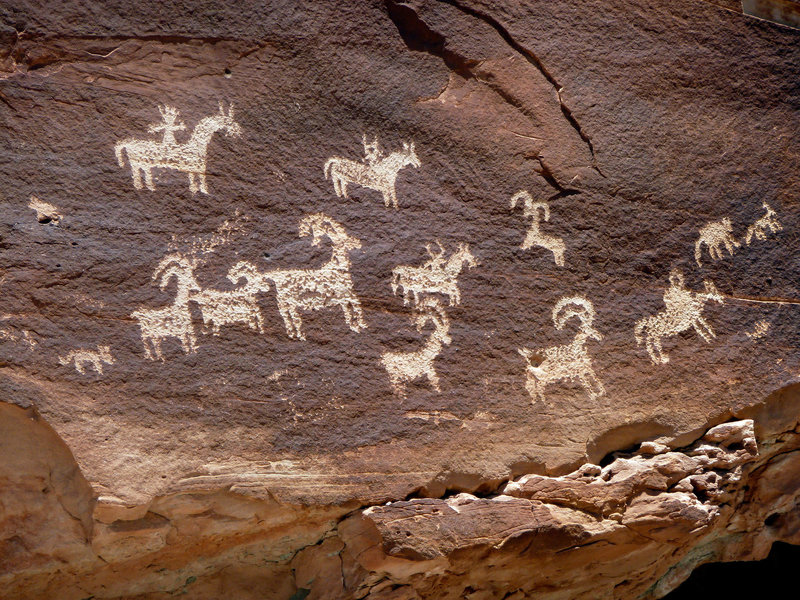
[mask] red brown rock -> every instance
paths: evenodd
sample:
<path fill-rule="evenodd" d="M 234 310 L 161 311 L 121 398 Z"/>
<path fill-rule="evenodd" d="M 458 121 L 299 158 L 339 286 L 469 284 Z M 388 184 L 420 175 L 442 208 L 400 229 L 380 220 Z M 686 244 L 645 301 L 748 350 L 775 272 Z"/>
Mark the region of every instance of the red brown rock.
<path fill-rule="evenodd" d="M 0 585 L 6 598 L 361 598 L 660 598 L 705 562 L 764 558 L 774 541 L 798 541 L 798 246 L 800 170 L 800 30 L 746 15 L 736 2 L 414 0 L 325 3 L 62 2 L 52 6 L 12 0 L 0 7 Z"/>

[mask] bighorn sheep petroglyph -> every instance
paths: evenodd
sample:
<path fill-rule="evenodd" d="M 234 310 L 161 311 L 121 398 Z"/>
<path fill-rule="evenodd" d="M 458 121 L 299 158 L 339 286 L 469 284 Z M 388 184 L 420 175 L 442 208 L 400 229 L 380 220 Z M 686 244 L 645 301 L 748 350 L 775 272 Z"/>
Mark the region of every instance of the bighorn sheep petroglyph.
<path fill-rule="evenodd" d="M 526 388 L 533 401 L 537 398 L 545 403 L 545 389 L 548 384 L 561 380 L 578 380 L 593 400 L 605 393 L 604 386 L 595 374 L 591 359 L 586 348 L 586 343 L 589 339 L 602 340 L 602 336 L 592 325 L 596 314 L 591 301 L 581 297 L 565 297 L 558 301 L 553 309 L 552 318 L 557 330 L 561 330 L 569 319 L 576 316 L 580 321 L 580 328 L 572 342 L 565 345 L 549 347 L 538 351 L 527 348 L 517 350 L 527 362 L 526 375 Z M 534 364 L 532 359 L 539 360 L 538 364 Z"/>
<path fill-rule="evenodd" d="M 528 192 L 523 190 L 511 197 L 511 207 L 514 208 L 520 198 L 524 203 L 524 217 L 532 218 L 531 225 L 521 246 L 524 251 L 535 245 L 545 248 L 553 253 L 555 264 L 559 266 L 564 266 L 564 260 L 565 244 L 561 238 L 541 232 L 539 228 L 541 217 L 546 223 L 550 218 L 549 204 L 544 201 L 534 201 L 532 197 Z"/>
<path fill-rule="evenodd" d="M 96 350 L 77 349 L 69 351 L 67 354 L 58 358 L 60 364 L 65 366 L 72 363 L 79 374 L 85 374 L 86 368 L 91 367 L 99 374 L 103 375 L 103 363 L 111 365 L 115 363 L 115 360 L 111 354 L 109 346 L 105 345 L 98 345 Z"/>

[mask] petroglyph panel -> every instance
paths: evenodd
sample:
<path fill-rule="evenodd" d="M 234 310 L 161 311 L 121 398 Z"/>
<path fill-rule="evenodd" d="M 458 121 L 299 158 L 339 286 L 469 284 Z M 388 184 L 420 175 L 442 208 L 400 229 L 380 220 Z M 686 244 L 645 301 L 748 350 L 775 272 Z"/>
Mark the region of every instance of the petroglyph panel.
<path fill-rule="evenodd" d="M 364 135 L 362 139 L 365 155 L 362 162 L 340 157 L 329 158 L 324 165 L 324 172 L 326 179 L 331 179 L 336 193 L 339 197 L 349 198 L 347 188 L 348 184 L 354 184 L 381 192 L 386 207 L 398 208 L 398 202 L 396 193 L 395 184 L 399 171 L 407 166 L 420 167 L 421 163 L 416 153 L 414 142 L 408 143 L 403 141 L 403 149 L 386 155 L 381 149 L 377 137 L 370 143 Z"/>
<path fill-rule="evenodd" d="M 153 169 L 169 169 L 188 174 L 190 192 L 194 194 L 198 191 L 208 195 L 206 176 L 206 163 L 209 143 L 216 132 L 221 131 L 230 136 L 238 136 L 242 133 L 240 126 L 234 119 L 234 112 L 232 103 L 226 111 L 221 102 L 218 113 L 204 118 L 197 123 L 187 141 L 183 143 L 177 143 L 174 132 L 186 129 L 183 122 L 176 123 L 179 113 L 175 106 L 159 106 L 162 122 L 150 125 L 148 133 L 164 132 L 161 140 L 141 139 L 131 138 L 118 142 L 115 146 L 115 154 L 120 167 L 125 167 L 126 159 L 130 169 L 134 187 L 139 190 L 146 186 L 148 190 L 155 191 L 153 176 Z"/>

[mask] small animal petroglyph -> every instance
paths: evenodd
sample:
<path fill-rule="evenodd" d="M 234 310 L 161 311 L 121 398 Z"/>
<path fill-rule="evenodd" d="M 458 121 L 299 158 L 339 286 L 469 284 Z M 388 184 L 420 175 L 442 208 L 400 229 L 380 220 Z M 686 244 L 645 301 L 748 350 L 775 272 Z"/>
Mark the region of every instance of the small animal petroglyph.
<path fill-rule="evenodd" d="M 569 319 L 576 317 L 580 320 L 580 329 L 571 343 L 537 350 L 522 348 L 518 350 L 527 362 L 526 375 L 526 388 L 534 403 L 537 398 L 545 403 L 545 388 L 550 383 L 562 380 L 578 380 L 593 400 L 605 393 L 605 388 L 594 372 L 591 358 L 586 348 L 586 343 L 589 339 L 602 340 L 602 336 L 592 325 L 595 318 L 595 312 L 591 301 L 581 297 L 565 297 L 558 301 L 553 309 L 552 316 L 556 329 L 561 330 Z M 539 361 L 535 365 L 532 359 Z"/>
<path fill-rule="evenodd" d="M 360 163 L 352 160 L 340 157 L 332 157 L 325 163 L 324 172 L 326 179 L 331 178 L 337 196 L 348 198 L 347 185 L 351 183 L 381 192 L 386 207 L 392 206 L 397 209 L 398 205 L 395 187 L 396 179 L 399 171 L 406 166 L 420 167 L 421 163 L 415 152 L 414 143 L 403 142 L 403 150 L 390 153 L 387 157 L 383 155 L 376 138 L 372 143 L 368 143 L 365 135 L 362 139 L 365 155 L 364 161 Z"/>
<path fill-rule="evenodd" d="M 415 318 L 417 331 L 421 332 L 425 324 L 432 323 L 434 328 L 420 350 L 405 352 L 387 352 L 382 354 L 381 361 L 388 374 L 394 392 L 401 397 L 405 396 L 405 389 L 408 384 L 421 377 L 426 377 L 435 391 L 440 392 L 439 379 L 433 364 L 434 359 L 438 356 L 444 345 L 449 345 L 452 340 L 449 334 L 450 322 L 445 312 L 436 298 L 427 298 L 421 307 L 421 311 Z"/>
<path fill-rule="evenodd" d="M 299 237 L 312 236 L 312 245 L 317 246 L 323 237 L 328 237 L 332 245 L 332 254 L 329 261 L 317 269 L 274 270 L 262 273 L 252 264 L 242 260 L 230 270 L 234 277 L 246 279 L 248 289 L 268 289 L 267 281 L 273 282 L 276 289 L 277 304 L 289 337 L 306 340 L 302 330 L 300 311 L 308 311 L 337 306 L 342 309 L 346 321 L 351 330 L 359 332 L 366 328 L 359 300 L 355 294 L 350 273 L 350 252 L 361 247 L 361 241 L 348 235 L 342 225 L 323 214 L 313 214 L 305 217 L 299 222 Z"/>
<path fill-rule="evenodd" d="M 646 341 L 646 348 L 654 364 L 663 364 L 669 362 L 669 358 L 662 348 L 662 338 L 673 336 L 692 328 L 708 343 L 716 336 L 709 324 L 701 317 L 706 301 L 713 300 L 722 304 L 725 300 L 711 281 L 704 281 L 705 292 L 692 292 L 685 287 L 685 281 L 682 272 L 676 269 L 671 272 L 669 278 L 670 286 L 665 292 L 663 298 L 665 310 L 637 321 L 634 332 L 638 346 Z"/>
<path fill-rule="evenodd" d="M 62 216 L 54 205 L 43 201 L 32 195 L 29 202 L 28 207 L 36 212 L 38 223 L 50 223 L 57 224 L 61 221 Z"/>
<path fill-rule="evenodd" d="M 705 244 L 708 248 L 709 254 L 714 261 L 723 258 L 723 253 L 721 247 L 723 245 L 731 256 L 740 245 L 735 239 L 732 234 L 732 226 L 730 218 L 725 217 L 720 221 L 708 223 L 699 230 L 699 237 L 695 245 L 695 252 L 694 256 L 698 266 L 702 266 L 701 261 L 702 245 Z"/>
<path fill-rule="evenodd" d="M 564 266 L 564 260 L 565 244 L 561 238 L 543 233 L 539 229 L 541 217 L 547 222 L 550 218 L 549 204 L 543 200 L 535 202 L 530 194 L 524 190 L 515 194 L 511 199 L 511 207 L 514 208 L 520 198 L 524 203 L 524 217 L 533 219 L 529 230 L 521 246 L 524 251 L 535 245 L 542 247 L 552 252 L 556 266 Z"/>
<path fill-rule="evenodd" d="M 438 253 L 434 253 L 429 243 L 425 247 L 430 258 L 421 266 L 402 265 L 394 268 L 392 278 L 391 285 L 394 295 L 402 288 L 404 304 L 408 304 L 411 294 L 413 294 L 415 304 L 419 304 L 421 295 L 438 293 L 448 296 L 450 305 L 456 305 L 460 303 L 460 294 L 458 286 L 458 277 L 465 263 L 469 268 L 477 267 L 478 262 L 471 252 L 467 244 L 460 243 L 454 253 L 445 261 L 444 256 L 444 250 L 439 241 L 434 241 L 439 249 Z"/>
<path fill-rule="evenodd" d="M 0 340 L 7 340 L 16 343 L 24 343 L 29 351 L 33 350 L 37 345 L 38 343 L 31 331 L 27 330 L 23 330 L 21 334 L 16 332 L 9 328 L 4 327 L 0 327 Z"/>
<path fill-rule="evenodd" d="M 103 375 L 103 363 L 110 365 L 114 364 L 115 360 L 111 354 L 109 346 L 105 345 L 98 345 L 96 350 L 77 349 L 69 351 L 65 356 L 59 356 L 59 363 L 64 366 L 73 364 L 78 373 L 85 374 L 86 367 L 92 367 L 98 374 Z"/>
<path fill-rule="evenodd" d="M 176 142 L 173 132 L 185 129 L 183 122 L 176 124 L 178 112 L 174 107 L 168 106 L 159 107 L 163 122 L 150 126 L 148 131 L 152 133 L 163 132 L 162 141 L 130 138 L 115 144 L 115 152 L 120 168 L 125 166 L 123 151 L 127 156 L 135 189 L 143 189 L 142 174 L 144 174 L 144 183 L 149 191 L 155 190 L 152 172 L 154 168 L 171 169 L 188 174 L 190 191 L 208 193 L 206 181 L 206 165 L 207 147 L 213 135 L 221 129 L 226 135 L 237 136 L 241 134 L 241 128 L 233 117 L 233 108 L 232 103 L 226 112 L 220 102 L 218 114 L 206 117 L 198 122 L 187 142 L 181 143 Z"/>
<path fill-rule="evenodd" d="M 193 276 L 193 264 L 181 255 L 167 255 L 158 265 L 152 276 L 153 281 L 158 280 L 162 290 L 166 289 L 171 279 L 175 279 L 177 283 L 176 296 L 172 305 L 156 309 L 139 309 L 130 314 L 138 320 L 146 357 L 152 360 L 164 360 L 161 348 L 162 341 L 171 337 L 179 338 L 184 353 L 194 353 L 196 349 L 196 337 L 189 308 L 189 302 L 193 293 L 202 291 Z"/>
<path fill-rule="evenodd" d="M 255 285 L 246 280 L 245 285 L 229 291 L 207 288 L 192 295 L 190 299 L 199 305 L 205 327 L 211 329 L 213 335 L 219 335 L 222 326 L 243 323 L 260 333 L 264 333 L 264 321 L 257 300 L 258 293 L 269 289 L 269 285 L 265 283 Z M 235 265 L 229 271 L 227 277 L 231 283 L 236 284 L 247 274 Z"/>
<path fill-rule="evenodd" d="M 765 337 L 770 328 L 770 323 L 765 320 L 760 320 L 754 324 L 753 331 L 744 333 L 752 340 L 756 340 Z"/>
<path fill-rule="evenodd" d="M 767 213 L 749 226 L 746 232 L 745 244 L 749 246 L 754 236 L 757 240 L 765 240 L 767 236 L 767 232 L 775 233 L 784 229 L 777 219 L 777 213 L 764 201 L 762 204 Z"/>

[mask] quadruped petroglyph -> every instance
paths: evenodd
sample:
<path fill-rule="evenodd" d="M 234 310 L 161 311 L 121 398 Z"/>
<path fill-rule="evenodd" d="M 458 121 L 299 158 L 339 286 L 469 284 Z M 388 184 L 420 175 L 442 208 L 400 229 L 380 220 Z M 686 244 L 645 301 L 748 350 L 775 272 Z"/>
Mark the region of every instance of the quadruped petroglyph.
<path fill-rule="evenodd" d="M 766 212 L 764 215 L 748 227 L 744 241 L 745 244 L 749 246 L 754 238 L 758 240 L 765 240 L 768 232 L 775 233 L 784 229 L 777 218 L 776 212 L 764 201 L 762 205 Z"/>
<path fill-rule="evenodd" d="M 407 385 L 417 379 L 426 377 L 435 391 L 440 392 L 439 379 L 434 367 L 434 361 L 441 351 L 444 345 L 449 345 L 452 341 L 449 334 L 450 322 L 438 299 L 430 296 L 424 300 L 421 305 L 417 307 L 418 313 L 415 317 L 416 330 L 421 333 L 423 328 L 429 323 L 433 325 L 433 330 L 421 348 L 415 351 L 397 352 L 386 352 L 381 355 L 381 361 L 388 374 L 394 392 L 400 396 L 404 396 Z"/>
<path fill-rule="evenodd" d="M 458 277 L 465 264 L 470 268 L 476 267 L 479 263 L 466 244 L 460 243 L 455 251 L 445 260 L 444 256 L 445 250 L 437 239 L 435 243 L 438 247 L 438 252 L 434 252 L 430 243 L 425 246 L 430 259 L 420 266 L 401 265 L 393 268 L 391 284 L 394 295 L 402 288 L 403 292 L 404 304 L 408 303 L 411 295 L 413 294 L 415 304 L 419 304 L 422 296 L 430 294 L 441 294 L 448 297 L 450 305 L 456 305 L 460 303 L 460 294 L 458 284 Z"/>
<path fill-rule="evenodd" d="M 78 373 L 85 374 L 88 367 L 94 368 L 95 372 L 101 375 L 103 374 L 103 364 L 113 365 L 115 362 L 108 345 L 98 345 L 96 350 L 78 349 L 71 350 L 65 355 L 58 358 L 60 364 L 65 366 L 72 364 Z"/>
<path fill-rule="evenodd" d="M 714 261 L 723 258 L 722 245 L 726 249 L 731 256 L 740 245 L 732 235 L 732 224 L 730 218 L 726 217 L 719 221 L 709 223 L 699 229 L 699 237 L 695 244 L 695 251 L 694 255 L 698 266 L 702 266 L 701 260 L 702 248 L 703 245 L 707 245 L 709 254 Z"/>
<path fill-rule="evenodd" d="M 196 125 L 189 139 L 184 143 L 178 143 L 173 132 L 185 130 L 185 126 L 182 122 L 176 123 L 179 110 L 170 106 L 159 107 L 163 122 L 149 126 L 149 133 L 163 132 L 162 141 L 130 138 L 115 144 L 115 153 L 120 167 L 125 167 L 125 156 L 127 156 L 135 189 L 143 189 L 142 176 L 148 190 L 155 190 L 152 171 L 156 168 L 169 169 L 187 173 L 189 180 L 189 188 L 192 193 L 201 192 L 207 195 L 206 170 L 207 147 L 212 137 L 219 130 L 230 136 L 239 136 L 241 132 L 240 125 L 234 120 L 232 103 L 226 111 L 220 102 L 218 113 L 201 119 Z"/>
<path fill-rule="evenodd" d="M 403 150 L 393 152 L 386 156 L 380 148 L 377 137 L 369 144 L 365 135 L 362 139 L 365 155 L 362 163 L 342 157 L 332 157 L 324 164 L 324 172 L 326 179 L 331 178 L 337 196 L 348 198 L 347 185 L 351 183 L 381 192 L 386 207 L 392 206 L 397 210 L 398 204 L 395 187 L 396 179 L 399 171 L 406 166 L 420 167 L 421 163 L 415 151 L 414 142 L 408 143 L 403 141 Z"/>
<path fill-rule="evenodd" d="M 146 357 L 152 360 L 164 360 L 161 345 L 164 340 L 173 337 L 180 341 L 184 353 L 194 353 L 196 349 L 196 334 L 192 322 L 189 304 L 192 294 L 202 291 L 193 276 L 194 266 L 190 260 L 180 255 L 168 255 L 163 258 L 152 275 L 152 280 L 157 281 L 162 290 L 166 289 L 172 279 L 176 279 L 177 285 L 176 295 L 172 304 L 163 308 L 151 309 L 139 309 L 130 314 L 139 324 Z"/>
<path fill-rule="evenodd" d="M 662 348 L 662 338 L 673 336 L 692 328 L 708 343 L 716 336 L 709 324 L 704 320 L 702 313 L 706 302 L 712 300 L 724 304 L 724 298 L 710 280 L 704 280 L 705 292 L 692 292 L 686 288 L 683 273 L 676 269 L 671 272 L 669 277 L 670 285 L 664 293 L 663 299 L 666 309 L 656 314 L 641 319 L 636 323 L 634 334 L 638 345 L 645 344 L 653 364 L 663 364 L 669 362 L 669 358 Z"/>
<path fill-rule="evenodd" d="M 540 223 L 542 218 L 547 223 L 550 218 L 550 211 L 549 204 L 545 201 L 535 201 L 528 191 L 523 190 L 512 196 L 510 205 L 513 209 L 519 200 L 523 200 L 524 210 L 523 214 L 527 218 L 532 218 L 531 225 L 523 242 L 520 247 L 524 250 L 529 249 L 535 245 L 545 248 L 553 253 L 554 261 L 557 266 L 564 266 L 565 244 L 560 237 L 549 235 L 540 231 Z"/>
<path fill-rule="evenodd" d="M 545 389 L 548 384 L 562 380 L 578 380 L 593 400 L 605 393 L 605 388 L 595 373 L 591 358 L 586 348 L 586 344 L 589 339 L 602 340 L 603 336 L 593 327 L 595 312 L 593 305 L 588 299 L 578 296 L 561 298 L 553 308 L 552 317 L 556 329 L 561 330 L 569 319 L 576 317 L 580 320 L 579 329 L 571 343 L 537 350 L 524 347 L 517 350 L 527 362 L 526 373 L 526 388 L 534 403 L 537 399 L 546 402 Z"/>
<path fill-rule="evenodd" d="M 252 263 L 244 261 L 236 264 L 231 270 L 233 276 L 247 281 L 246 288 L 256 290 L 267 290 L 269 281 L 275 284 L 277 303 L 289 337 L 305 340 L 300 312 L 338 306 L 342 309 L 346 321 L 351 330 L 359 332 L 367 327 L 363 317 L 360 303 L 354 291 L 350 271 L 350 252 L 361 247 L 361 241 L 347 234 L 343 226 L 326 215 L 319 213 L 306 216 L 299 223 L 299 237 L 312 236 L 312 245 L 317 246 L 325 236 L 330 240 L 332 247 L 330 260 L 319 268 L 307 269 L 274 270 L 261 273 Z"/>

